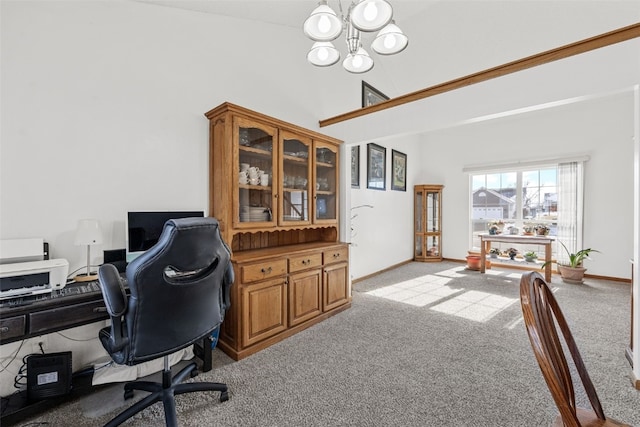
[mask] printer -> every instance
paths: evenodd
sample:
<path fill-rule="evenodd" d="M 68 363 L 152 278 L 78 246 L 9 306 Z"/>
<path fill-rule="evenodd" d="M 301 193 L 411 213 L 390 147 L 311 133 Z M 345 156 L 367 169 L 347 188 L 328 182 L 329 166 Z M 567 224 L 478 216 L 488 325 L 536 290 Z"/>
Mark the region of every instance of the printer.
<path fill-rule="evenodd" d="M 48 259 L 48 251 L 47 244 L 41 239 L 15 239 L 11 240 L 0 240 L 0 300 L 15 298 L 47 293 L 64 288 L 66 284 L 69 266 L 68 261 L 64 259 Z"/>

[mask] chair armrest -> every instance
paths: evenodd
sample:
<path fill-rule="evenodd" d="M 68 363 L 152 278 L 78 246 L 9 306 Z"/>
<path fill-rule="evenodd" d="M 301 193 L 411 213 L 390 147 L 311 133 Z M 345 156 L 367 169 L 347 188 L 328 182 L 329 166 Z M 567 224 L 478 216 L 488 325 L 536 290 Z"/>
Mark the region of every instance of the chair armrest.
<path fill-rule="evenodd" d="M 231 262 L 229 262 L 226 269 L 223 281 L 224 301 L 224 309 L 227 310 L 231 306 L 230 297 L 230 290 L 232 285 L 234 281 L 234 272 L 233 267 Z"/>
<path fill-rule="evenodd" d="M 127 311 L 127 297 L 125 289 L 118 271 L 116 267 L 110 264 L 104 264 L 99 269 L 98 273 L 100 286 L 107 310 L 110 316 L 119 318 Z"/>

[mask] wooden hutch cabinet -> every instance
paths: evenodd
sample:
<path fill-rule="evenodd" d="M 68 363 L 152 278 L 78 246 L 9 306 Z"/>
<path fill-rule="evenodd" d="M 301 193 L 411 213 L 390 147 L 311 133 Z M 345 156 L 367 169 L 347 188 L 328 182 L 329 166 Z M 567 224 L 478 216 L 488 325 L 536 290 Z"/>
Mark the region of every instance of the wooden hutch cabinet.
<path fill-rule="evenodd" d="M 235 360 L 248 356 L 351 306 L 351 299 L 348 266 L 349 254 L 347 244 L 338 241 L 339 209 L 339 147 L 341 141 L 229 103 L 225 103 L 204 114 L 210 121 L 210 214 L 218 219 L 223 237 L 232 250 L 232 261 L 236 281 L 231 289 L 232 305 L 221 328 L 218 346 Z"/>
<path fill-rule="evenodd" d="M 441 234 L 441 206 L 443 185 L 415 185 L 414 190 L 414 259 L 416 261 L 430 262 L 442 261 Z"/>

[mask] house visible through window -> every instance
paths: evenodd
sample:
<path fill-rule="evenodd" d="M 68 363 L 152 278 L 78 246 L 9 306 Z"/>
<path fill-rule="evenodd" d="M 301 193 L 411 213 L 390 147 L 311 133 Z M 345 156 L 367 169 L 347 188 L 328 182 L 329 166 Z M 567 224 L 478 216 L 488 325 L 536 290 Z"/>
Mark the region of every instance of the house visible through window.
<path fill-rule="evenodd" d="M 525 226 L 545 225 L 549 227 L 551 235 L 557 235 L 558 203 L 558 183 L 556 166 L 538 169 L 480 174 L 471 175 L 471 196 L 472 202 L 471 215 L 472 247 L 480 247 L 479 234 L 487 232 L 488 222 L 499 221 L 504 223 L 506 233 L 509 227 L 518 227 L 518 234 L 522 234 Z"/>

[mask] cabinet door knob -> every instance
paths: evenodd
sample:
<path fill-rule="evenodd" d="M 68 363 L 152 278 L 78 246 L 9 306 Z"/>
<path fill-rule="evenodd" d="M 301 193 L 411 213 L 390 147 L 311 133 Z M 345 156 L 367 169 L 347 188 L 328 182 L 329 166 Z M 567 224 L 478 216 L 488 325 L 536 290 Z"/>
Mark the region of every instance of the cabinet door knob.
<path fill-rule="evenodd" d="M 266 268 L 268 269 L 262 268 L 261 271 L 263 274 L 270 274 L 272 272 L 272 268 L 270 267 Z"/>
<path fill-rule="evenodd" d="M 340 253 L 334 253 L 333 256 L 334 258 L 338 258 L 340 255 Z"/>

